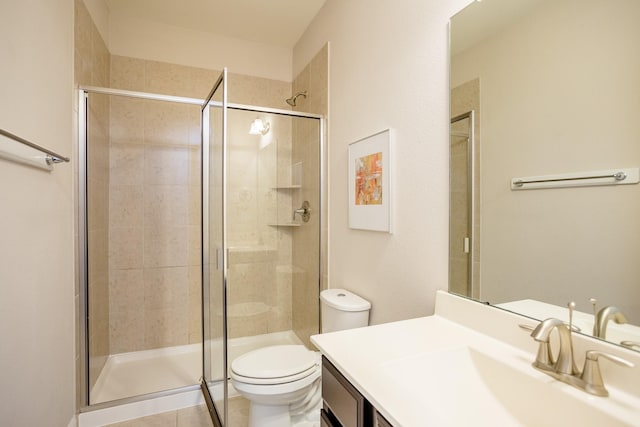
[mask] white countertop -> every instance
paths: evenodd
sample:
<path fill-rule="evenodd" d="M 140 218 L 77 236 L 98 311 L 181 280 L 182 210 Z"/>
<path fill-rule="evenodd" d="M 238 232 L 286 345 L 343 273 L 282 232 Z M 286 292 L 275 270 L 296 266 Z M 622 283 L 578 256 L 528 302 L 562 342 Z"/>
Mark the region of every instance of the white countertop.
<path fill-rule="evenodd" d="M 494 411 L 487 417 L 477 417 L 484 409 L 472 407 L 478 392 L 484 393 L 483 389 L 465 390 L 464 376 L 451 374 L 456 368 L 456 359 L 467 347 L 489 355 L 499 355 L 501 366 L 510 365 L 526 383 L 543 384 L 535 390 L 546 392 L 547 383 L 553 393 L 561 393 L 586 404 L 585 411 L 589 412 L 589 405 L 601 410 L 623 411 L 614 425 L 640 425 L 640 409 L 637 398 L 625 392 L 614 391 L 615 399 L 593 397 L 580 390 L 559 382 L 531 367 L 537 345 L 524 332 L 515 332 L 517 337 L 523 336 L 527 343 L 524 349 L 503 342 L 439 315 L 426 317 L 313 336 L 311 340 L 318 348 L 388 421 L 396 427 L 424 427 L 427 423 L 424 418 L 429 415 L 429 424 L 439 426 L 475 426 L 536 425 L 534 421 L 521 422 L 524 413 L 529 412 L 536 395 L 527 391 L 518 399 L 506 397 L 510 405 L 514 405 L 513 411 Z M 588 414 L 597 426 L 598 413 Z M 478 303 L 469 302 L 475 306 L 470 310 L 483 310 Z M 458 401 L 443 398 L 444 395 L 460 397 Z M 425 360 L 424 367 L 414 362 Z M 429 384 L 432 377 L 437 384 Z M 507 412 L 518 412 L 514 417 Z M 508 329 L 518 329 L 516 324 Z M 451 377 L 456 384 L 449 384 Z M 603 425 L 612 425 L 608 420 Z M 487 310 L 498 310 L 487 306 Z"/>
<path fill-rule="evenodd" d="M 421 318 L 332 333 L 312 336 L 312 341 L 321 351 L 385 418 L 395 426 L 412 426 L 421 427 L 425 425 L 425 411 L 430 411 L 431 404 L 441 406 L 442 402 L 426 399 L 420 393 L 420 384 L 412 384 L 412 379 L 391 376 L 380 370 L 382 366 L 429 352 L 456 349 L 471 344 L 477 347 L 500 346 L 505 344 L 481 335 L 439 316 L 430 316 Z M 463 408 L 465 402 L 458 402 Z M 491 424 L 495 425 L 496 420 L 491 420 Z M 439 369 L 450 369 L 444 366 Z"/>

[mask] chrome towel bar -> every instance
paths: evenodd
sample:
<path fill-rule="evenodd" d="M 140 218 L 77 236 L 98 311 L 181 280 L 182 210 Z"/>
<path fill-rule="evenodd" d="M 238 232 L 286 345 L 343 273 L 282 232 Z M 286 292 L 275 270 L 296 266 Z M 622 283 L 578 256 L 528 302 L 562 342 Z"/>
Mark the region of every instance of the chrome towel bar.
<path fill-rule="evenodd" d="M 552 175 L 521 178 L 513 178 L 511 181 L 511 189 L 516 190 L 546 188 L 563 187 L 586 186 L 614 185 L 625 184 L 637 184 L 640 180 L 639 168 L 626 168 L 622 169 L 599 171 Z"/>
<path fill-rule="evenodd" d="M 53 164 L 64 162 L 68 162 L 71 160 L 67 157 L 63 156 L 59 154 L 27 140 L 16 135 L 3 129 L 0 129 L 0 134 L 10 139 L 25 145 L 43 153 L 47 155 L 44 159 L 47 165 L 51 166 Z M 8 155 L 4 157 L 14 160 L 18 160 L 16 156 L 12 155 Z M 30 160 L 25 161 L 30 164 L 34 163 Z"/>

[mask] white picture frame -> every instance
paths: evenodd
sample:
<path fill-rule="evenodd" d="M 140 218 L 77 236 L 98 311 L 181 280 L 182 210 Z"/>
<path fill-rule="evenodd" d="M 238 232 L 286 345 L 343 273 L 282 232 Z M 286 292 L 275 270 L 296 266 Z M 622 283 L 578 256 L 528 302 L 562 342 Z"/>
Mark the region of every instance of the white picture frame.
<path fill-rule="evenodd" d="M 392 205 L 392 167 L 393 163 L 392 136 L 391 129 L 387 129 L 349 144 L 348 152 L 348 226 L 352 229 L 375 231 L 393 233 Z"/>

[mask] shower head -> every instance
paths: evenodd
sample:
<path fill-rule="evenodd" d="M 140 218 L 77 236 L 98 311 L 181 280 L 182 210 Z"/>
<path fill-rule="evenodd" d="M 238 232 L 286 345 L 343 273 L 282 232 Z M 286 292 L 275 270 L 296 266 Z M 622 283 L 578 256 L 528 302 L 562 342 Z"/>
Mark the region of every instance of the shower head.
<path fill-rule="evenodd" d="M 307 96 L 307 91 L 302 91 L 304 92 L 299 92 L 290 98 L 289 98 L 285 100 L 287 104 L 288 104 L 291 106 L 296 106 L 296 100 L 299 96 L 303 96 L 305 99 Z"/>

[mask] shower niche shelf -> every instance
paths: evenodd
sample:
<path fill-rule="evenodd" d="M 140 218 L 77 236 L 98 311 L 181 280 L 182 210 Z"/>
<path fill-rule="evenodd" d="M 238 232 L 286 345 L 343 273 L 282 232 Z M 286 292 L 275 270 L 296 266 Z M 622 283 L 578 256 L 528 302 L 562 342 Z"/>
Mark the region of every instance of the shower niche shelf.
<path fill-rule="evenodd" d="M 291 166 L 291 171 L 290 182 L 280 185 L 279 183 L 271 189 L 280 190 L 287 190 L 302 189 L 302 162 L 298 162 Z M 283 179 L 283 181 L 289 181 L 289 179 Z"/>
<path fill-rule="evenodd" d="M 279 202 L 289 206 L 293 209 L 298 206 L 297 201 L 298 197 L 300 197 L 300 193 L 296 191 L 302 189 L 302 162 L 298 162 L 291 165 L 291 172 L 290 176 L 282 176 L 274 182 L 275 186 L 269 187 L 273 190 L 277 192 L 276 197 L 279 201 Z M 284 229 L 293 229 L 301 226 L 301 222 L 292 221 L 290 217 L 282 217 L 278 218 L 272 218 L 272 221 L 266 223 L 271 227 L 281 227 Z"/>
<path fill-rule="evenodd" d="M 285 190 L 296 189 L 300 189 L 303 187 L 299 184 L 291 184 L 287 185 L 283 185 L 272 187 L 272 189 L 277 190 Z"/>

